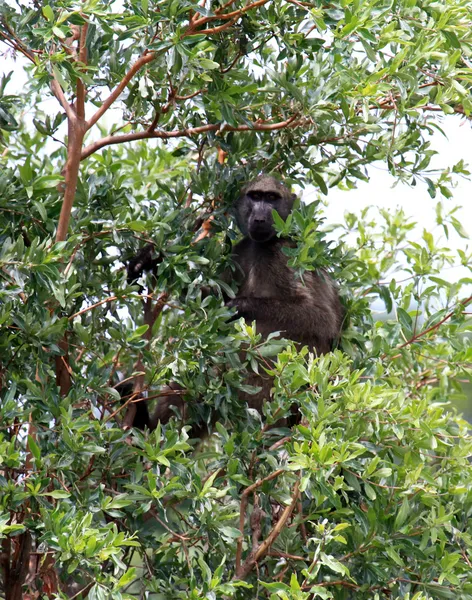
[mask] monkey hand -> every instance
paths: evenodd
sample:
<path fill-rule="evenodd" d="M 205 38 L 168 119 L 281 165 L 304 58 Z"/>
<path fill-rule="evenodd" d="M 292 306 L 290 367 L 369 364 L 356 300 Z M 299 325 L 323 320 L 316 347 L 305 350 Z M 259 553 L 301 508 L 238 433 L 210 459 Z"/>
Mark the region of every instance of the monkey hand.
<path fill-rule="evenodd" d="M 225 306 L 229 308 L 235 308 L 237 312 L 229 321 L 233 321 L 242 317 L 245 318 L 251 318 L 248 311 L 249 307 L 249 302 L 247 298 L 243 297 L 236 297 L 226 302 Z"/>

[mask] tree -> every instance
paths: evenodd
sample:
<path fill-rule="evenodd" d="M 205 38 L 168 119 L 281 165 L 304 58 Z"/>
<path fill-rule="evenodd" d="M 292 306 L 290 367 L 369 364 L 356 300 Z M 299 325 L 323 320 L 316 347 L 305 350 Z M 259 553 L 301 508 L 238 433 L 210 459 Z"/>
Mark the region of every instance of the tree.
<path fill-rule="evenodd" d="M 434 113 L 471 115 L 471 3 L 401 1 L 322 3 L 296 0 L 205 2 L 82 2 L 64 1 L 0 7 L 0 35 L 7 47 L 31 61 L 29 86 L 22 94 L 7 94 L 8 76 L 0 85 L 0 126 L 2 133 L 0 288 L 0 516 L 2 597 L 125 598 L 301 598 L 470 598 L 472 593 L 471 484 L 471 440 L 466 422 L 449 406 L 471 374 L 469 278 L 450 283 L 440 276 L 445 265 L 471 266 L 469 250 L 450 251 L 429 231 L 412 240 L 413 223 L 400 211 L 348 214 L 329 239 L 320 201 L 299 207 L 279 231 L 299 242 L 289 259 L 297 273 L 328 266 L 341 287 L 347 314 L 341 348 L 324 357 L 314 357 L 276 336 L 264 343 L 249 322 L 232 323 L 217 293 L 202 300 L 201 285 L 233 293 L 218 277 L 228 262 L 228 242 L 237 236 L 227 211 L 240 184 L 263 169 L 302 187 L 312 181 L 325 196 L 333 186 L 354 187 L 374 161 L 384 161 L 396 179 L 424 184 L 435 199 L 438 229 L 467 236 L 449 203 L 454 177 L 469 174 L 463 164 L 433 175 L 428 169 Z M 182 385 L 189 400 L 188 422 L 219 416 L 213 436 L 197 449 L 181 424 L 173 421 L 151 433 L 130 430 L 137 394 L 144 389 L 157 402 L 163 385 L 173 380 Z M 245 369 L 266 369 L 274 375 L 274 395 L 261 418 L 237 403 Z M 150 242 L 161 257 L 155 276 L 147 277 L 145 292 L 127 284 L 122 261 Z M 290 430 L 272 426 L 295 403 L 303 422 Z M 120 378 L 132 378 L 135 393 L 122 404 L 115 388 Z M 55 114 L 45 114 L 37 101 L 52 95 L 58 102 Z M 375 320 L 370 305 L 379 298 L 387 308 L 385 320 Z"/>

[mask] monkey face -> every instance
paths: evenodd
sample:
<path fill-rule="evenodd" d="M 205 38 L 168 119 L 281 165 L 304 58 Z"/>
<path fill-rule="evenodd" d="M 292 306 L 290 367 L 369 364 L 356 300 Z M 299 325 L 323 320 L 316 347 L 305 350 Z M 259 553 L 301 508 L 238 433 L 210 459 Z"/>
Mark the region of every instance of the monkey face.
<path fill-rule="evenodd" d="M 272 210 L 276 210 L 281 217 L 285 220 L 291 211 L 295 197 L 286 187 L 273 177 L 263 175 L 246 186 L 243 190 L 236 206 L 236 214 L 238 225 L 244 235 L 248 235 L 251 240 L 261 243 L 267 242 L 274 237 L 276 233 L 273 224 Z"/>
<path fill-rule="evenodd" d="M 253 241 L 260 242 L 265 242 L 269 240 L 275 235 L 275 231 L 273 227 L 273 221 L 272 210 L 278 210 L 281 199 L 280 195 L 270 192 L 264 192 L 255 190 L 248 192 L 246 199 L 246 203 L 248 207 L 248 235 Z"/>

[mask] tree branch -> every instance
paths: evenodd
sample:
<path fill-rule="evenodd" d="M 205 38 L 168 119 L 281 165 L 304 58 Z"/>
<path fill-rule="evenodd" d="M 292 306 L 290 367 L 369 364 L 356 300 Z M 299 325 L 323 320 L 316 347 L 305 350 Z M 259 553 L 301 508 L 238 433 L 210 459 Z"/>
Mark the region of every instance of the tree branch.
<path fill-rule="evenodd" d="M 120 95 L 133 77 L 142 67 L 154 60 L 156 56 L 156 52 L 152 52 L 143 55 L 138 59 L 105 101 L 103 102 L 101 106 L 91 118 L 86 123 L 86 130 L 88 130 L 97 122 Z"/>
<path fill-rule="evenodd" d="M 468 298 L 461 301 L 456 305 L 455 309 L 451 311 L 442 319 L 439 322 L 425 330 L 420 332 L 415 335 L 409 340 L 397 347 L 399 349 L 403 348 L 415 342 L 429 333 L 436 330 L 454 315 L 456 311 L 459 306 L 465 307 L 472 302 L 472 296 L 469 296 Z"/>
<path fill-rule="evenodd" d="M 84 119 L 85 117 L 85 93 L 86 95 L 85 86 L 83 82 L 80 78 L 77 81 L 77 114 L 79 118 Z M 78 58 L 83 65 L 86 65 L 87 60 L 87 56 L 86 39 L 88 28 L 88 21 L 81 28 L 80 34 Z"/>
<path fill-rule="evenodd" d="M 215 14 L 219 14 L 221 12 L 226 9 L 233 4 L 234 4 L 235 0 L 228 0 L 224 5 L 219 8 L 215 10 Z"/>
<path fill-rule="evenodd" d="M 68 119 L 71 121 L 76 121 L 77 116 L 71 105 L 68 102 L 60 85 L 57 80 L 53 74 L 50 86 L 53 93 L 61 105 L 64 109 Z"/>
<path fill-rule="evenodd" d="M 245 132 L 246 131 L 274 131 L 288 127 L 295 128 L 305 123 L 306 119 L 301 118 L 297 120 L 298 113 L 284 121 L 275 123 L 253 123 L 250 125 L 242 125 L 236 126 L 224 125 L 223 129 L 221 124 L 208 124 L 192 128 L 172 131 L 168 132 L 164 131 L 151 131 L 147 130 L 128 134 L 116 135 L 107 136 L 91 144 L 82 150 L 81 160 L 83 160 L 98 150 L 108 145 L 151 138 L 165 139 L 196 136 L 206 132 L 215 131 Z"/>
<path fill-rule="evenodd" d="M 241 497 L 239 527 L 241 534 L 237 541 L 236 558 L 236 575 L 241 569 L 242 547 L 243 541 L 246 510 L 249 495 L 254 491 L 265 483 L 273 479 L 286 472 L 284 469 L 278 469 L 266 477 L 259 480 L 244 490 L 244 491 Z"/>
<path fill-rule="evenodd" d="M 113 296 L 108 297 L 83 309 L 76 313 L 75 313 L 68 318 L 69 321 L 97 307 L 102 305 L 116 300 L 120 298 L 117 296 L 113 295 Z M 121 296 L 119 297 L 124 297 L 125 296 Z"/>
<path fill-rule="evenodd" d="M 175 100 L 178 101 L 184 101 L 192 98 L 195 97 L 200 94 L 207 91 L 206 89 L 199 89 L 201 90 L 197 90 L 197 91 L 187 95 L 180 96 L 176 94 L 175 96 Z"/>
<path fill-rule="evenodd" d="M 35 62 L 34 56 L 25 46 L 21 40 L 17 37 L 15 33 L 8 24 L 4 18 L 2 18 L 2 22 L 9 33 L 11 37 L 9 37 L 4 33 L 0 31 L 0 35 L 8 42 L 12 44 L 13 49 L 20 52 L 30 60 L 33 62 Z"/>
<path fill-rule="evenodd" d="M 208 22 L 212 22 L 216 20 L 231 20 L 236 17 L 238 18 L 250 10 L 266 4 L 269 0 L 257 0 L 257 1 L 247 5 L 240 9 L 233 11 L 229 13 L 220 14 L 216 14 L 213 16 L 207 17 L 203 17 L 199 19 L 194 22 L 191 28 L 192 30 L 197 27 L 203 25 Z M 206 33 L 206 31 L 202 31 L 201 33 Z M 191 33 L 186 33 L 187 36 Z"/>
<path fill-rule="evenodd" d="M 298 501 L 299 495 L 300 480 L 297 480 L 292 495 L 292 502 L 284 510 L 280 518 L 267 537 L 258 547 L 252 550 L 250 555 L 240 568 L 236 568 L 235 579 L 244 579 L 250 572 L 256 563 L 266 555 L 271 545 L 280 534 L 286 523 L 293 511 Z"/>
<path fill-rule="evenodd" d="M 199 31 L 199 33 L 203 33 L 209 35 L 215 34 L 228 29 L 237 22 L 241 15 L 238 15 L 225 24 L 212 28 L 207 29 Z M 182 38 L 195 33 L 195 31 L 190 29 L 181 36 Z"/>
<path fill-rule="evenodd" d="M 81 150 L 85 133 L 84 124 L 84 120 L 79 118 L 69 105 L 69 109 L 72 114 L 70 117 L 68 112 L 68 135 L 67 158 L 65 169 L 65 188 L 63 201 L 56 234 L 56 241 L 62 241 L 66 239 L 73 204 L 77 187 L 78 178 L 81 156 Z"/>

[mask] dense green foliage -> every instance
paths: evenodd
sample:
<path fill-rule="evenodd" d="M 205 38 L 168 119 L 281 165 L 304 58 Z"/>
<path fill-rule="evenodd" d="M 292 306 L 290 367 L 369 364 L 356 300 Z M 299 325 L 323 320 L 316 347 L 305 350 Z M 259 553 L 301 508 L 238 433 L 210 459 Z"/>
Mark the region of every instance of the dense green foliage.
<path fill-rule="evenodd" d="M 2 542 L 0 598 L 20 598 L 7 582 L 17 579 L 28 597 L 203 599 L 468 599 L 472 597 L 472 442 L 467 425 L 450 406 L 471 376 L 470 277 L 451 282 L 443 279 L 443 269 L 456 264 L 471 269 L 471 250 L 449 250 L 448 235 L 467 236 L 450 201 L 453 177 L 467 172 L 463 164 L 437 174 L 426 171 L 432 154 L 426 135 L 437 124 L 425 117 L 435 111 L 470 114 L 471 2 L 260 2 L 250 10 L 234 2 L 210 9 L 191 2 L 126 2 L 121 10 L 104 1 L 76 4 L 65 0 L 20 11 L 1 5 L 0 30 L 12 46 L 35 58 L 28 89 L 15 97 L 8 84 L 0 86 L 1 171 L 0 176 L 0 538 Z M 264 342 L 249 323 L 231 322 L 220 292 L 234 293 L 218 278 L 229 261 L 230 242 L 238 237 L 229 208 L 242 182 L 262 170 L 283 175 L 287 184 L 314 182 L 325 196 L 330 186 L 352 187 L 367 176 L 364 166 L 381 159 L 393 174 L 430 193 L 438 228 L 418 233 L 408 216 L 397 210 L 346 214 L 338 224 L 324 223 L 321 202 L 300 206 L 278 230 L 299 242 L 289 258 L 297 274 L 327 266 L 340 287 L 347 315 L 339 350 L 317 358 L 276 336 Z M 51 72 L 69 97 L 80 76 L 87 88 L 90 116 L 145 49 L 158 55 L 135 75 L 123 96 L 124 121 L 111 126 L 111 134 L 161 138 L 111 145 L 105 127 L 99 133 L 106 142 L 85 148 L 67 241 L 54 241 L 62 203 L 62 171 L 66 158 L 62 110 L 36 106 L 48 92 Z M 124 408 L 114 385 L 140 371 L 154 403 L 163 385 L 178 381 L 187 391 L 189 423 L 219 417 L 212 436 L 199 446 L 176 421 L 151 433 L 123 429 Z M 143 281 L 151 308 L 164 307 L 148 332 L 139 288 L 127 284 L 123 262 L 151 239 L 163 259 L 155 275 Z M 266 369 L 274 375 L 274 394 L 262 417 L 237 402 L 246 369 Z M 80 65 L 66 41 L 71 27 L 88 23 L 88 66 Z M 304 420 L 292 429 L 272 426 L 296 404 Z M 58 364 L 67 365 L 71 388 L 63 395 L 57 383 Z M 197 224 L 211 214 L 211 235 L 203 238 Z M 201 285 L 209 285 L 216 293 L 202 300 Z M 189 18 L 209 18 L 189 31 Z M 264 131 L 265 125 L 288 122 L 274 131 Z M 99 139 L 94 128 L 84 144 Z M 372 305 L 384 312 L 381 320 L 375 318 Z M 241 8 L 233 19 L 220 16 Z"/>

